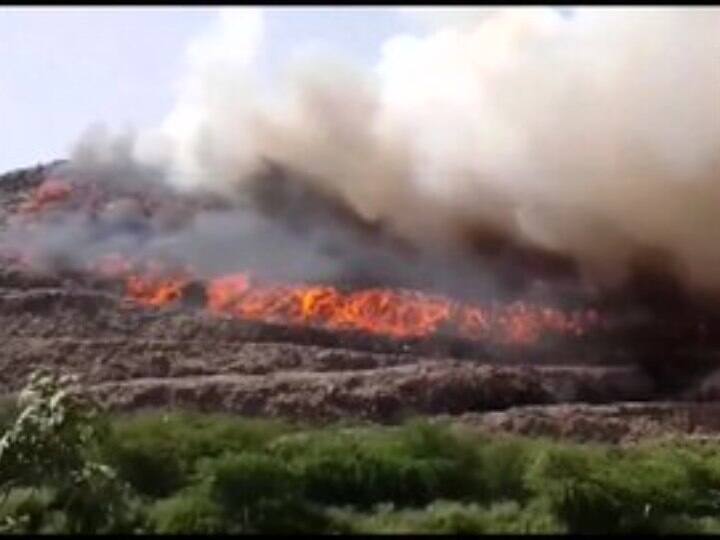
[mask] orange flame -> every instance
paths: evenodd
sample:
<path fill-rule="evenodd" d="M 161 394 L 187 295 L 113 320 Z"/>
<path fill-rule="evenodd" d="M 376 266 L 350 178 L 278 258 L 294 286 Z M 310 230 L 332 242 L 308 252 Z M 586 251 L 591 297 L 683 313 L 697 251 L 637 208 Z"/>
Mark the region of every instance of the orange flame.
<path fill-rule="evenodd" d="M 249 275 L 241 273 L 212 280 L 208 287 L 208 309 L 215 314 L 226 314 L 244 319 L 291 324 L 303 324 L 328 328 L 359 330 L 401 338 L 428 336 L 442 329 L 469 339 L 496 339 L 506 342 L 522 344 L 533 344 L 547 332 L 568 335 L 582 335 L 588 327 L 598 323 L 600 319 L 594 309 L 567 313 L 559 309 L 534 306 L 519 302 L 490 308 L 470 307 L 439 297 L 417 292 L 382 289 L 371 289 L 345 294 L 330 286 L 284 285 L 252 285 Z"/>
<path fill-rule="evenodd" d="M 153 307 L 160 307 L 176 301 L 182 298 L 183 291 L 187 283 L 186 279 L 178 278 L 155 279 L 137 275 L 131 275 L 126 279 L 127 294 L 129 298 L 142 305 Z"/>
<path fill-rule="evenodd" d="M 208 309 L 217 314 L 228 314 L 247 319 L 282 323 L 315 325 L 335 329 L 353 329 L 399 337 L 410 337 L 426 335 L 436 331 L 440 323 L 448 318 L 450 306 L 447 301 L 416 293 L 398 292 L 380 289 L 373 289 L 344 294 L 333 287 L 326 286 L 250 285 L 248 274 L 236 274 L 213 280 L 208 287 Z"/>
<path fill-rule="evenodd" d="M 356 330 L 399 338 L 427 337 L 439 331 L 472 340 L 484 340 L 527 345 L 535 343 L 545 335 L 581 336 L 590 328 L 601 323 L 600 315 L 593 309 L 568 312 L 560 309 L 517 302 L 484 306 L 470 306 L 439 296 L 413 291 L 376 288 L 345 293 L 331 286 L 296 284 L 277 284 L 260 282 L 247 273 L 236 273 L 211 280 L 206 286 L 207 308 L 211 313 L 267 323 L 314 326 L 334 330 Z M 161 264 L 154 262 L 143 264 L 142 269 L 116 254 L 99 259 L 93 270 L 109 278 L 125 280 L 126 295 L 129 300 L 147 307 L 161 307 L 182 299 L 191 271 L 169 273 Z"/>
<path fill-rule="evenodd" d="M 90 265 L 90 271 L 107 279 L 119 279 L 124 280 L 127 299 L 139 304 L 149 307 L 161 307 L 180 300 L 189 281 L 185 272 L 168 272 L 163 265 L 155 261 L 150 261 L 142 265 L 135 264 L 130 260 L 117 253 L 113 253 L 101 257 Z"/>

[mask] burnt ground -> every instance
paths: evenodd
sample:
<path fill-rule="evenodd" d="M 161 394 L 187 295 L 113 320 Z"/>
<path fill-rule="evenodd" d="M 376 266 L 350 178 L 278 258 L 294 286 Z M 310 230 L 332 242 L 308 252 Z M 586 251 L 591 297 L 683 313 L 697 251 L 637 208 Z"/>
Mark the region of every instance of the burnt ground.
<path fill-rule="evenodd" d="M 248 415 L 277 416 L 308 422 L 322 422 L 346 419 L 388 423 L 419 415 L 453 419 L 484 430 L 618 442 L 650 436 L 720 432 L 720 402 L 716 402 L 713 377 L 672 396 L 659 392 L 656 379 L 626 353 L 601 341 L 569 342 L 526 348 L 490 347 L 441 338 L 401 342 L 365 335 L 251 323 L 219 317 L 183 305 L 154 311 L 126 303 L 112 288 L 75 276 L 33 272 L 5 260 L 0 262 L 0 390 L 7 395 L 19 390 L 32 370 L 41 366 L 77 373 L 108 408 L 123 411 L 171 407 Z M 47 170 L 38 168 L 0 177 L 0 196 L 5 210 L 0 225 L 33 187 L 39 185 Z"/>

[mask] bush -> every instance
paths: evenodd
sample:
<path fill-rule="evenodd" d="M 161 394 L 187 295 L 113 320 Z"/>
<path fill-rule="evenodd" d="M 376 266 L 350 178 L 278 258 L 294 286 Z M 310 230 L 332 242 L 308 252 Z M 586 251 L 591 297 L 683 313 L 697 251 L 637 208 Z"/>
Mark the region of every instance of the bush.
<path fill-rule="evenodd" d="M 539 444 L 515 439 L 501 439 L 493 441 L 487 441 L 478 448 L 481 464 L 477 473 L 477 482 L 481 488 L 481 498 L 486 502 L 509 499 L 524 502 L 528 501 L 533 494 L 527 484 L 526 473 L 529 463 L 534 455 L 538 453 Z"/>
<path fill-rule="evenodd" d="M 126 481 L 140 494 L 154 498 L 165 497 L 170 495 L 186 485 L 186 476 L 183 470 L 179 459 L 167 449 L 159 448 L 154 444 L 145 447 L 142 441 L 128 440 L 123 444 L 119 444 L 108 460 L 119 472 Z"/>
<path fill-rule="evenodd" d="M 146 517 L 149 529 L 156 534 L 225 534 L 234 532 L 230 523 L 226 522 L 222 509 L 215 503 L 211 499 L 204 490 L 194 487 L 183 491 L 171 497 L 159 500 L 152 505 L 147 512 Z"/>
<path fill-rule="evenodd" d="M 456 428 L 419 421 L 413 421 L 400 430 L 399 437 L 403 444 L 403 455 L 435 459 L 441 457 L 455 463 L 455 489 L 447 490 L 458 498 L 490 502 L 501 500 L 516 500 L 520 502 L 528 500 L 532 494 L 526 483 L 525 473 L 530 459 L 547 445 L 543 440 L 533 441 L 510 436 L 483 436 Z M 464 497 L 457 496 L 464 493 Z"/>
<path fill-rule="evenodd" d="M 167 534 L 400 532 L 465 533 L 666 533 L 719 531 L 720 455 L 717 444 L 648 444 L 628 449 L 546 442 L 515 437 L 490 437 L 417 421 L 399 427 L 325 428 L 309 431 L 275 422 L 183 414 L 116 418 L 111 425 L 101 420 L 92 401 L 78 391 L 70 391 L 70 380 L 36 373 L 23 393 L 16 412 L 8 415 L 8 426 L 0 441 L 0 525 L 5 533 L 69 533 L 154 532 Z"/>
<path fill-rule="evenodd" d="M 378 506 L 371 514 L 360 514 L 345 510 L 336 510 L 331 513 L 338 522 L 342 523 L 353 533 L 376 534 L 406 534 L 419 532 L 437 534 L 521 534 L 534 533 L 538 534 L 563 532 L 563 527 L 547 508 L 537 506 L 524 508 L 515 502 L 496 503 L 488 507 L 481 506 L 475 503 L 463 503 L 448 501 L 437 501 L 420 510 L 395 509 L 393 505 Z"/>
<path fill-rule="evenodd" d="M 12 425 L 15 421 L 19 413 L 18 407 L 16 402 L 14 399 L 6 398 L 0 398 L 0 430 L 5 431 L 11 428 Z"/>
<path fill-rule="evenodd" d="M 350 504 L 365 508 L 381 502 L 391 501 L 403 505 L 420 505 L 428 503 L 438 496 L 465 496 L 470 490 L 462 477 L 463 471 L 451 459 L 443 457 L 415 457 L 405 452 L 403 446 L 382 436 L 375 437 L 360 431 L 305 434 L 301 436 L 281 439 L 271 446 L 271 453 L 287 461 L 300 480 L 306 497 L 318 503 L 329 504 Z"/>
<path fill-rule="evenodd" d="M 32 374 L 29 382 L 18 398 L 18 404 L 22 409 L 0 440 L 0 490 L 6 499 L 19 488 L 29 489 L 31 493 L 43 492 L 44 515 L 57 517 L 58 511 L 62 518 L 62 530 L 71 533 L 106 532 L 119 532 L 129 530 L 133 523 L 133 497 L 125 484 L 118 479 L 113 469 L 98 461 L 98 450 L 106 425 L 99 419 L 96 406 L 86 394 L 72 391 L 72 386 L 78 382 L 70 377 L 60 377 L 49 372 L 39 371 Z M 16 507 L 16 513 L 4 511 L 4 525 L 6 529 L 29 526 L 42 528 L 42 524 L 36 522 L 39 517 L 37 504 L 29 502 Z M 28 508 L 27 503 L 35 510 L 19 515 Z"/>
<path fill-rule="evenodd" d="M 698 516 L 715 508 L 715 497 L 709 489 L 710 476 L 704 474 L 702 465 L 690 455 L 677 451 L 613 452 L 606 454 L 590 449 L 555 448 L 541 455 L 529 473 L 529 479 L 536 492 L 548 496 L 552 507 L 568 526 L 571 532 L 585 533 L 602 532 L 637 533 L 658 533 L 664 531 L 677 516 Z"/>
<path fill-rule="evenodd" d="M 209 485 L 211 494 L 216 501 L 230 512 L 241 512 L 259 501 L 297 497 L 300 492 L 297 479 L 288 466 L 277 457 L 250 453 L 226 454 L 218 458 L 204 462 L 199 471 L 198 477 Z"/>
<path fill-rule="evenodd" d="M 61 517 L 56 514 L 50 516 L 52 503 L 55 499 L 55 494 L 52 490 L 31 488 L 13 488 L 3 496 L 5 497 L 0 514 L 0 520 L 2 524 L 0 528 L 0 533 L 28 534 L 57 533 L 62 531 Z"/>
<path fill-rule="evenodd" d="M 105 459 L 116 467 L 120 473 L 138 492 L 151 497 L 165 497 L 190 484 L 190 477 L 196 470 L 199 461 L 219 456 L 226 452 L 239 452 L 259 449 L 279 434 L 286 432 L 289 428 L 280 422 L 259 421 L 210 415 L 204 417 L 191 414 L 152 414 L 119 419 L 115 424 L 115 434 L 104 447 Z"/>
<path fill-rule="evenodd" d="M 214 503 L 222 509 L 227 520 L 239 524 L 239 531 L 251 533 L 293 533 L 312 532 L 323 528 L 326 522 L 321 515 L 302 499 L 300 479 L 286 463 L 277 457 L 251 453 L 226 454 L 218 458 L 204 462 L 199 471 L 198 475 Z"/>

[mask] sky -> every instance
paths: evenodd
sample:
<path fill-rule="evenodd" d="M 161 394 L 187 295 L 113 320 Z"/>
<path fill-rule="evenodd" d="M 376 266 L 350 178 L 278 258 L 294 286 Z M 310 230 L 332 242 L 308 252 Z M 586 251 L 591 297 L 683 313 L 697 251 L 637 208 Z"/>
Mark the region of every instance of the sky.
<path fill-rule="evenodd" d="M 172 8 L 126 7 L 18 7 L 14 8 L 0 7 L 0 172 L 66 157 L 75 141 L 90 125 L 101 122 L 111 129 L 142 128 L 157 126 L 172 108 L 185 64 L 187 47 L 190 41 L 210 28 L 218 16 L 217 10 L 198 7 Z M 278 8 L 265 9 L 263 48 L 257 63 L 270 79 L 280 70 L 285 61 L 302 50 L 326 47 L 357 65 L 370 67 L 377 61 L 382 42 L 395 33 L 420 31 L 421 17 L 408 17 L 404 10 L 395 8 Z M 434 18 L 431 12 L 423 24 Z"/>

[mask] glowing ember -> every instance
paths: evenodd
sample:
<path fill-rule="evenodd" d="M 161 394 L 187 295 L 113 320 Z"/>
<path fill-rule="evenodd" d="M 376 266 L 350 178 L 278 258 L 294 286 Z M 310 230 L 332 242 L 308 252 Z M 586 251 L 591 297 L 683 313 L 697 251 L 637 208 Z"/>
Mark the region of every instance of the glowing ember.
<path fill-rule="evenodd" d="M 208 307 L 211 311 L 218 312 L 225 312 L 238 301 L 241 297 L 249 288 L 249 278 L 244 274 L 235 274 L 214 280 L 207 289 Z"/>
<path fill-rule="evenodd" d="M 187 284 L 186 280 L 181 278 L 169 279 L 155 279 L 137 275 L 131 275 L 126 282 L 128 297 L 142 305 L 158 307 L 163 306 L 176 301 L 182 298 L 184 288 Z"/>
<path fill-rule="evenodd" d="M 169 272 L 160 262 L 150 261 L 143 264 L 134 263 L 129 259 L 117 253 L 113 253 L 101 257 L 89 266 L 90 271 L 106 279 L 124 280 L 127 299 L 148 307 L 161 307 L 180 300 L 189 281 L 188 272 L 182 271 Z"/>

